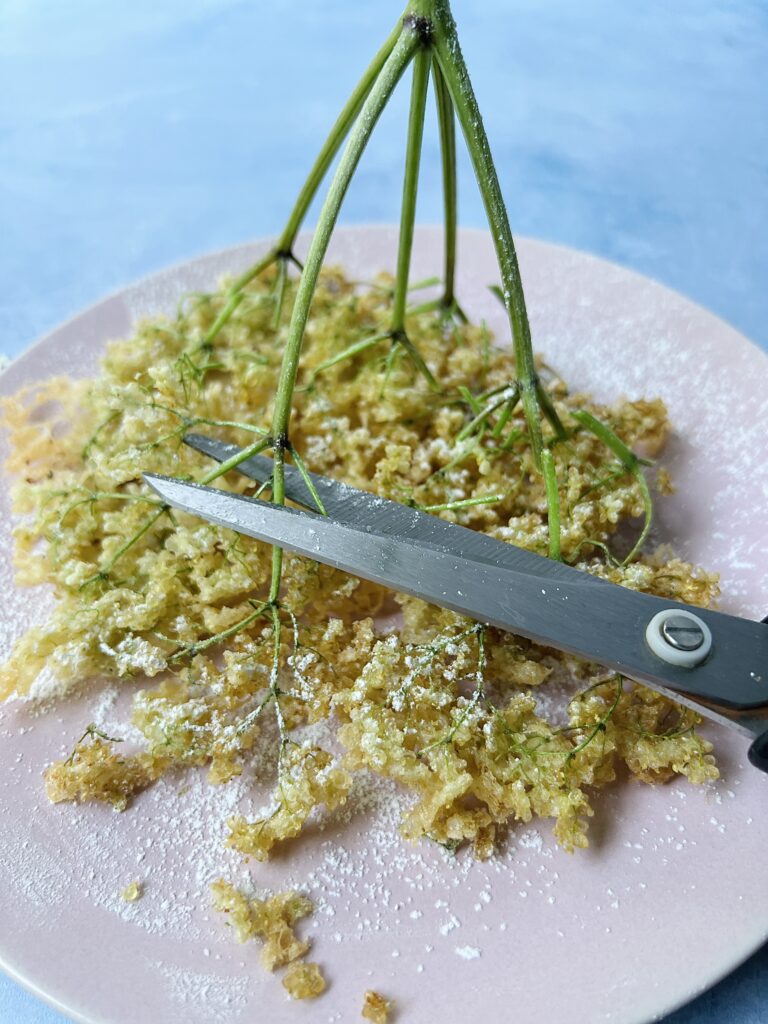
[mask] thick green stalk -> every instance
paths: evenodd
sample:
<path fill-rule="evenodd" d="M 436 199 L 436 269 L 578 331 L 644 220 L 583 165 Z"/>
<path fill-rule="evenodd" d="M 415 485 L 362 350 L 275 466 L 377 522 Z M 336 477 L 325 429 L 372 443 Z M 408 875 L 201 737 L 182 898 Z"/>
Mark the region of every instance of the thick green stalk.
<path fill-rule="evenodd" d="M 405 312 L 414 229 L 420 162 L 431 56 L 427 48 L 422 48 L 415 56 L 413 66 L 413 78 L 407 140 L 396 277 L 393 302 L 392 331 L 395 337 L 404 332 Z"/>
<path fill-rule="evenodd" d="M 419 37 L 416 31 L 406 24 L 367 97 L 352 129 L 325 199 L 298 286 L 286 343 L 274 407 L 272 429 L 274 452 L 273 502 L 281 505 L 285 500 L 284 477 L 285 450 L 288 445 L 288 430 L 301 347 L 311 304 L 324 257 L 346 192 L 367 143 L 382 111 L 419 45 Z M 282 550 L 274 547 L 272 580 L 269 599 L 277 602 L 282 566 Z"/>
<path fill-rule="evenodd" d="M 448 310 L 455 306 L 455 280 L 457 221 L 457 188 L 456 165 L 455 120 L 453 104 L 442 73 L 437 62 L 432 63 L 432 77 L 435 95 L 440 139 L 443 183 L 445 250 L 442 305 Z"/>
<path fill-rule="evenodd" d="M 506 209 L 480 112 L 461 52 L 454 22 L 447 4 L 438 0 L 434 5 L 433 47 L 464 135 L 484 204 L 495 247 L 501 275 L 503 296 L 509 317 L 515 353 L 517 378 L 520 387 L 521 401 L 536 464 L 540 469 L 543 446 L 537 390 L 537 376 L 531 343 L 530 330 L 516 252 Z"/>

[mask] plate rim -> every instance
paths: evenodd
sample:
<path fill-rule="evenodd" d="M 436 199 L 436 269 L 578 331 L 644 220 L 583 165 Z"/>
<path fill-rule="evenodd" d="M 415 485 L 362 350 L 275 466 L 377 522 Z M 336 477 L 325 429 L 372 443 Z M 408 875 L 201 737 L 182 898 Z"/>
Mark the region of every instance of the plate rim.
<path fill-rule="evenodd" d="M 110 290 L 97 299 L 73 313 L 35 337 L 0 369 L 0 378 L 35 349 L 61 330 L 72 326 L 80 319 L 110 301 L 118 299 L 127 293 L 142 288 L 158 276 L 175 273 L 187 268 L 252 248 L 265 248 L 276 239 L 277 235 L 265 235 L 212 249 L 159 267 Z M 677 299 L 682 299 L 699 312 L 718 321 L 768 360 L 768 349 L 752 339 L 723 316 L 711 310 L 694 298 L 653 276 L 642 272 L 629 265 L 603 256 L 596 252 L 542 237 L 516 233 L 514 237 L 516 252 L 520 243 L 547 246 L 606 265 L 662 289 Z M 339 234 L 355 234 L 359 232 L 381 232 L 398 230 L 399 226 L 393 222 L 381 221 L 364 221 L 353 223 L 340 223 L 335 227 L 333 237 Z M 488 228 L 472 226 L 458 226 L 458 239 L 467 234 L 486 237 L 491 233 Z M 420 233 L 433 232 L 442 236 L 445 231 L 440 223 L 417 223 L 414 230 Z M 301 247 L 311 241 L 314 231 L 310 228 L 297 232 L 296 241 Z M 535 337 L 532 345 L 537 352 Z"/>

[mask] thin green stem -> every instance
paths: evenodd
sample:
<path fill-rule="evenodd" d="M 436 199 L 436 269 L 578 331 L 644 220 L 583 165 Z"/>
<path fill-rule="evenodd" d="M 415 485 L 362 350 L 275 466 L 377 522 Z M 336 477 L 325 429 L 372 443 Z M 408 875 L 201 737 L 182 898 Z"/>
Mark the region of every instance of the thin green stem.
<path fill-rule="evenodd" d="M 466 385 L 459 385 L 458 391 L 470 407 L 471 412 L 476 416 L 482 411 L 482 405 L 475 397 Z"/>
<path fill-rule="evenodd" d="M 350 182 L 369 139 L 383 109 L 418 47 L 419 39 L 415 31 L 404 26 L 378 77 L 370 90 L 351 131 L 333 178 L 319 217 L 299 283 L 290 321 L 273 412 L 273 442 L 274 446 L 273 502 L 283 505 L 285 498 L 284 473 L 284 457 L 297 370 L 310 306 L 329 241 Z M 277 601 L 282 567 L 282 549 L 275 547 L 273 551 L 272 576 L 270 600 Z"/>
<path fill-rule="evenodd" d="M 271 445 L 272 440 L 269 436 L 261 439 L 253 444 L 242 449 L 234 455 L 216 466 L 198 482 L 201 484 L 206 485 L 214 481 L 227 472 L 253 456 L 258 454 Z"/>
<path fill-rule="evenodd" d="M 473 419 L 463 427 L 456 437 L 457 443 L 464 440 L 485 423 L 486 419 L 507 402 L 507 397 L 501 397 L 491 404 L 481 409 Z"/>
<path fill-rule="evenodd" d="M 536 465 L 540 469 L 543 444 L 539 414 L 538 382 L 531 342 L 530 329 L 515 247 L 499 182 L 480 112 L 461 52 L 454 22 L 447 4 L 439 3 L 436 10 L 433 37 L 434 50 L 466 141 L 485 208 L 495 247 L 502 280 L 502 291 L 511 326 L 516 363 L 516 374 L 520 389 L 522 405 Z"/>
<path fill-rule="evenodd" d="M 516 404 L 510 400 L 506 403 L 498 420 L 491 432 L 492 439 L 498 439 L 502 434 L 513 414 Z"/>
<path fill-rule="evenodd" d="M 401 346 L 433 390 L 439 390 L 439 386 L 420 353 L 409 337 L 405 329 L 406 300 L 409 291 L 408 280 L 412 251 L 420 161 L 431 55 L 427 47 L 422 47 L 414 57 L 413 77 L 407 139 L 398 252 L 391 322 L 391 337 L 393 346 Z M 388 368 L 391 369 L 392 361 L 388 361 Z"/>
<path fill-rule="evenodd" d="M 282 310 L 287 286 L 288 276 L 287 263 L 285 259 L 280 259 L 277 272 L 277 279 L 274 296 L 275 298 L 275 306 L 272 321 L 272 327 L 274 331 L 277 331 L 280 325 Z"/>
<path fill-rule="evenodd" d="M 58 526 L 63 526 L 64 519 L 77 508 L 83 505 L 105 500 L 117 500 L 127 502 L 139 502 L 161 507 L 163 502 L 145 495 L 113 492 L 102 492 L 94 491 L 68 505 L 60 515 L 58 521 Z M 66 494 L 73 492 L 62 492 Z"/>
<path fill-rule="evenodd" d="M 610 719 L 613 715 L 618 705 L 623 693 L 623 676 L 617 675 L 617 692 L 611 704 L 603 716 L 600 718 L 586 738 L 569 752 L 566 757 L 566 764 L 570 762 L 576 755 L 582 751 L 590 744 L 597 734 L 606 730 L 607 724 Z M 583 693 L 578 695 L 576 699 L 581 699 L 597 686 L 593 686 Z"/>
<path fill-rule="evenodd" d="M 450 511 L 459 510 L 471 507 L 496 503 L 503 500 L 504 495 L 488 495 L 477 497 L 458 500 L 441 504 L 427 505 L 415 505 L 415 507 L 422 511 L 432 513 L 442 511 Z"/>
<path fill-rule="evenodd" d="M 472 434 L 478 427 L 482 427 L 489 416 L 504 406 L 504 410 L 500 419 L 501 427 L 494 428 L 493 437 L 499 436 L 519 401 L 519 389 L 516 383 L 511 388 L 507 387 L 496 400 L 480 410 L 470 422 L 457 434 L 457 441 L 462 441 Z"/>
<path fill-rule="evenodd" d="M 122 544 L 105 564 L 100 568 L 98 572 L 83 582 L 80 587 L 81 590 L 100 579 L 106 579 L 118 560 L 152 528 L 162 515 L 168 512 L 168 505 L 162 505 L 156 512 L 147 519 L 137 531 Z"/>
<path fill-rule="evenodd" d="M 267 437 L 268 431 L 263 428 L 238 421 L 219 420 L 202 417 L 194 417 L 192 421 L 184 424 L 186 429 L 202 424 L 218 427 L 230 428 L 258 434 Z"/>
<path fill-rule="evenodd" d="M 573 565 L 577 564 L 579 553 L 583 547 L 588 546 L 594 547 L 601 551 L 605 557 L 607 564 L 616 567 L 620 567 L 621 563 L 614 557 L 606 544 L 594 538 L 587 537 L 577 545 L 572 554 L 568 564 Z"/>
<path fill-rule="evenodd" d="M 203 349 L 210 348 L 222 328 L 227 324 L 245 296 L 244 288 L 276 260 L 276 250 L 272 249 L 235 280 L 231 287 L 225 304 L 203 337 L 199 347 Z"/>
<path fill-rule="evenodd" d="M 279 608 L 275 602 L 271 602 L 270 606 L 273 628 L 273 659 L 270 674 L 269 690 L 274 700 L 275 706 L 275 714 L 280 740 L 278 752 L 278 780 L 282 778 L 283 759 L 285 748 L 288 742 L 286 725 L 279 699 L 281 694 L 279 686 L 279 674 L 281 643 L 281 624 Z"/>
<path fill-rule="evenodd" d="M 456 161 L 455 120 L 453 104 L 441 70 L 436 61 L 432 63 L 432 78 L 435 96 L 440 139 L 444 206 L 444 265 L 442 305 L 445 309 L 454 309 L 461 320 L 466 322 L 466 317 L 456 303 L 455 290 L 455 278 L 457 231 L 457 184 Z"/>
<path fill-rule="evenodd" d="M 296 448 L 292 446 L 291 453 L 295 464 L 301 475 L 304 482 L 312 497 L 319 512 L 323 515 L 327 515 L 327 511 L 317 490 L 313 480 L 307 469 L 303 460 Z"/>
<path fill-rule="evenodd" d="M 320 363 L 312 372 L 306 385 L 297 390 L 310 390 L 314 385 L 318 376 L 335 365 L 362 352 L 384 340 L 390 338 L 390 332 L 373 335 L 354 343 L 335 355 Z"/>
<path fill-rule="evenodd" d="M 652 524 L 653 510 L 653 503 L 649 487 L 642 470 L 643 461 L 607 426 L 586 410 L 580 410 L 571 413 L 572 418 L 596 436 L 617 458 L 627 473 L 633 476 L 640 491 L 644 509 L 644 523 L 636 542 L 621 564 L 628 564 L 637 556 L 646 540 Z"/>
<path fill-rule="evenodd" d="M 413 76 L 408 128 L 399 238 L 398 254 L 391 326 L 394 335 L 403 332 L 405 324 L 405 313 L 416 209 L 419 172 L 431 56 L 428 49 L 422 47 L 413 58 Z"/>
<path fill-rule="evenodd" d="M 269 603 L 264 602 L 251 613 L 228 628 L 203 640 L 184 645 L 168 657 L 169 662 L 185 657 L 192 657 L 213 646 L 218 644 L 242 631 L 263 615 Z"/>
<path fill-rule="evenodd" d="M 536 394 L 540 407 L 549 421 L 555 432 L 555 436 L 559 440 L 566 438 L 566 432 L 561 420 L 557 412 L 551 397 L 548 392 L 539 379 L 537 379 L 536 386 Z"/>
<path fill-rule="evenodd" d="M 558 485 L 553 455 L 547 447 L 542 450 L 542 470 L 546 488 L 548 512 L 549 557 L 558 561 L 562 561 L 560 538 L 560 503 Z"/>

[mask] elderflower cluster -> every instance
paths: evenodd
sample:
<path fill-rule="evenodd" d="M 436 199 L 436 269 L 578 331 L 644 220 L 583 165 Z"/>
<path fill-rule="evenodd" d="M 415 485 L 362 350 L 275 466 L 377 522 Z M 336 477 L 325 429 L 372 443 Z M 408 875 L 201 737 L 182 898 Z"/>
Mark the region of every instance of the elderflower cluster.
<path fill-rule="evenodd" d="M 232 819 L 230 845 L 261 860 L 298 834 L 316 807 L 343 804 L 354 772 L 363 769 L 396 780 L 416 797 L 401 826 L 407 838 L 427 837 L 451 849 L 470 842 L 478 857 L 489 857 L 506 828 L 539 816 L 554 819 L 556 837 L 567 850 L 586 845 L 593 800 L 625 769 L 647 783 L 681 774 L 698 783 L 717 775 L 709 744 L 696 733 L 697 716 L 655 693 L 561 654 L 410 598 L 398 597 L 403 629 L 383 635 L 375 617 L 393 603 L 384 589 L 300 557 L 285 555 L 279 606 L 264 604 L 272 560 L 269 546 L 162 506 L 142 482 L 142 471 L 202 479 L 212 463 L 181 440 L 193 428 L 247 446 L 268 430 L 294 285 L 289 283 L 284 310 L 277 307 L 274 269 L 251 282 L 233 315 L 210 343 L 203 340 L 228 300 L 228 288 L 186 299 L 175 317 L 141 322 L 131 337 L 110 344 L 98 376 L 87 380 L 60 378 L 31 388 L 5 404 L 3 415 L 12 445 L 7 470 L 14 479 L 15 557 L 21 583 L 51 585 L 57 602 L 51 618 L 22 637 L 0 674 L 0 697 L 32 694 L 43 667 L 64 692 L 86 678 L 145 680 L 133 703 L 132 721 L 144 738 L 143 750 L 122 754 L 110 739 L 88 731 L 69 758 L 49 768 L 46 787 L 52 800 L 107 800 L 120 810 L 137 791 L 177 766 L 207 765 L 212 783 L 225 785 L 266 742 L 265 716 L 277 717 L 280 732 L 274 809 L 258 820 Z M 549 535 L 545 484 L 533 461 L 520 408 L 513 405 L 514 358 L 479 326 L 452 322 L 427 309 L 408 317 L 409 338 L 441 388 L 432 390 L 407 349 L 387 338 L 392 282 L 383 276 L 365 288 L 330 269 L 320 279 L 302 353 L 289 440 L 309 468 L 546 555 Z M 600 407 L 542 366 L 539 370 L 567 433 L 563 440 L 544 430 L 559 485 L 562 559 L 623 586 L 704 606 L 717 594 L 716 578 L 660 550 L 622 564 L 621 527 L 648 513 L 635 462 L 620 458 L 575 412 L 598 419 L 625 448 L 654 456 L 663 446 L 668 424 L 662 402 L 642 398 Z M 322 748 L 295 739 L 297 726 L 328 719 L 346 753 L 339 764 Z M 558 720 L 539 700 L 552 680 L 571 678 L 577 691 Z M 216 483 L 235 493 L 253 494 L 257 484 L 231 472 Z M 503 403 L 485 416 L 489 394 Z"/>

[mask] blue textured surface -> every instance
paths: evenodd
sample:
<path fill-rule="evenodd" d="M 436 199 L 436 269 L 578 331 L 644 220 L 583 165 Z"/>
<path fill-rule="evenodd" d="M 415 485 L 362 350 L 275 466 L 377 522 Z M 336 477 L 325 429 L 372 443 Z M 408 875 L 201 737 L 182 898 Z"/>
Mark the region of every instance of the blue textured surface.
<path fill-rule="evenodd" d="M 270 0 L 131 0 L 0 0 L 0 353 L 17 354 L 36 336 L 113 289 L 174 261 L 278 230 L 315 151 L 360 71 L 398 14 L 398 0 Z M 656 278 L 704 304 L 768 349 L 768 4 L 763 0 L 647 0 L 642 4 L 562 0 L 453 0 L 465 51 L 497 159 L 515 230 L 595 252 Z M 406 98 L 402 90 L 379 127 L 344 209 L 344 222 L 394 221 L 398 213 Z M 768 947 L 698 1001 L 668 1017 L 665 1024 L 764 1024 L 768 1019 Z M 16 1024 L 50 1024 L 64 1019 L 0 976 L 0 1021 Z M 419 220 L 436 223 L 441 214 L 436 136 L 427 134 Z M 466 161 L 460 168 L 460 221 L 467 226 L 484 223 Z"/>

